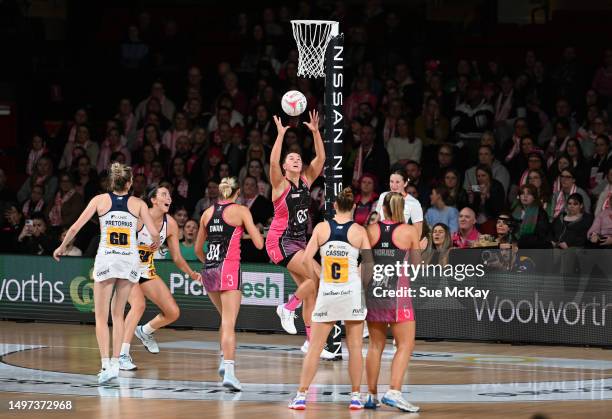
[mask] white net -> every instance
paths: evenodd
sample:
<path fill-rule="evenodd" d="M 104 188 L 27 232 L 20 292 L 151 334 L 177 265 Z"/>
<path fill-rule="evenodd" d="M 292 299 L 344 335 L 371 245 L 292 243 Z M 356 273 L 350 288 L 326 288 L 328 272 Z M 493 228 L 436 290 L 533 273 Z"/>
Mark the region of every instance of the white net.
<path fill-rule="evenodd" d="M 333 34 L 333 29 L 337 22 L 331 21 L 301 20 L 292 20 L 293 35 L 298 47 L 298 70 L 297 75 L 307 77 L 324 77 L 324 58 L 326 49 Z"/>

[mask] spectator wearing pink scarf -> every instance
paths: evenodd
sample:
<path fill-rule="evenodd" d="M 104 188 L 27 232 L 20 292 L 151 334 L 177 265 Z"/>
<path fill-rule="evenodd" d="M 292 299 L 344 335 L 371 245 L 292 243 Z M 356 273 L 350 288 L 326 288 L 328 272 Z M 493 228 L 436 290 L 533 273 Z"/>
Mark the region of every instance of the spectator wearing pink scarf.
<path fill-rule="evenodd" d="M 459 229 L 452 237 L 453 247 L 463 249 L 473 247 L 473 244 L 479 240 L 480 234 L 476 227 L 476 215 L 472 209 L 468 207 L 464 207 L 459 213 L 458 223 Z"/>

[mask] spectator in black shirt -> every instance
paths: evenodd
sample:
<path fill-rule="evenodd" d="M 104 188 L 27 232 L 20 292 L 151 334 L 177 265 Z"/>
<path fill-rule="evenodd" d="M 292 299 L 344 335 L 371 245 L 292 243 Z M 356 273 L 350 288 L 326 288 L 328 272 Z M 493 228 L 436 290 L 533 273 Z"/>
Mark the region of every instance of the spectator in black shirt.
<path fill-rule="evenodd" d="M 18 245 L 21 253 L 33 255 L 51 255 L 58 244 L 56 239 L 51 236 L 47 229 L 47 222 L 43 214 L 39 212 L 33 214 L 26 222 L 18 238 Z"/>

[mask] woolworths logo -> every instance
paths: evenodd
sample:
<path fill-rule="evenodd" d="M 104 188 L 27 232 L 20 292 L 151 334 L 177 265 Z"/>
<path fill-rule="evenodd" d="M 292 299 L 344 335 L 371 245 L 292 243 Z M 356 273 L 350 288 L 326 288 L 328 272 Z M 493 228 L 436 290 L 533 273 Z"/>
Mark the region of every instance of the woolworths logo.
<path fill-rule="evenodd" d="M 83 276 L 77 276 L 70 282 L 70 294 L 73 304 L 78 311 L 85 312 L 94 312 L 93 285 L 93 281 Z"/>

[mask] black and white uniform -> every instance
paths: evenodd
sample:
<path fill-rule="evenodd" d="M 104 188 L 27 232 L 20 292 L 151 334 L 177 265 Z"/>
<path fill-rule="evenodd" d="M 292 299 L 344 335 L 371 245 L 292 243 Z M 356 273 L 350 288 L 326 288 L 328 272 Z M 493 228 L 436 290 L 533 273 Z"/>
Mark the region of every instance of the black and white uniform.
<path fill-rule="evenodd" d="M 93 276 L 94 281 L 99 282 L 112 278 L 127 279 L 133 282 L 137 282 L 140 275 L 140 262 L 138 254 L 138 246 L 136 234 L 137 230 L 138 218 L 129 212 L 128 205 L 129 195 L 120 196 L 109 192 L 112 203 L 110 210 L 99 217 L 101 233 L 99 246 L 94 265 Z"/>

